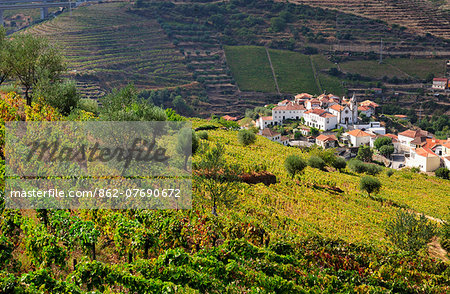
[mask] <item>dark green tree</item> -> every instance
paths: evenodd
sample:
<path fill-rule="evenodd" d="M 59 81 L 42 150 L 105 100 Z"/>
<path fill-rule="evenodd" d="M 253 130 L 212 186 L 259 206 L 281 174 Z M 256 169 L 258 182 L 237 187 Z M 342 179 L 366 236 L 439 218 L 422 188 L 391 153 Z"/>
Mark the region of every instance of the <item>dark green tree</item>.
<path fill-rule="evenodd" d="M 360 179 L 360 189 L 367 192 L 370 198 L 370 194 L 372 193 L 376 193 L 380 190 L 381 186 L 381 182 L 378 179 L 371 176 L 365 176 Z"/>
<path fill-rule="evenodd" d="M 306 161 L 304 159 L 297 155 L 291 155 L 286 158 L 284 165 L 287 172 L 293 179 L 296 174 L 297 174 L 303 171 L 303 170 L 307 165 Z"/>

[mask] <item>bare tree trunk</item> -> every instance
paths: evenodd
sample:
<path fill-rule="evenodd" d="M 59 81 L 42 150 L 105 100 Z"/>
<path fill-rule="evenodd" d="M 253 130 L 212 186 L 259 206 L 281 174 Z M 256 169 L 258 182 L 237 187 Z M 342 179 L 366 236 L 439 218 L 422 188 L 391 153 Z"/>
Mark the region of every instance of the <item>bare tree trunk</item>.
<path fill-rule="evenodd" d="M 96 260 L 95 244 L 96 243 L 92 243 L 92 259 L 95 260 Z"/>
<path fill-rule="evenodd" d="M 32 98 L 29 94 L 29 88 L 26 88 L 25 93 L 26 102 L 28 106 L 31 106 Z"/>

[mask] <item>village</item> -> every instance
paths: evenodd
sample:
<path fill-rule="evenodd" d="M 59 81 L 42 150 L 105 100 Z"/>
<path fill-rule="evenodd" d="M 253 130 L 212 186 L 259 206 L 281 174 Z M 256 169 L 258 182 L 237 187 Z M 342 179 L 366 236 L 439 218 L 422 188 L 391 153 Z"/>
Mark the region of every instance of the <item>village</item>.
<path fill-rule="evenodd" d="M 379 162 L 383 162 L 386 166 L 396 169 L 406 167 L 418 169 L 423 172 L 432 172 L 441 167 L 450 168 L 450 139 L 437 139 L 429 132 L 418 129 L 409 129 L 395 134 L 386 132 L 383 122 L 377 120 L 380 106 L 371 100 L 357 101 L 355 94 L 350 98 L 341 98 L 332 94 L 324 94 L 316 96 L 306 93 L 297 94 L 291 101 L 286 99 L 280 102 L 271 109 L 272 116 L 259 116 L 253 123 L 258 130 L 258 134 L 271 140 L 287 146 L 303 148 L 317 147 L 325 149 L 335 148 L 338 155 L 348 160 L 356 156 L 360 146 L 369 146 L 374 151 L 374 157 Z M 385 141 L 390 147 L 380 151 L 377 147 L 377 141 Z M 233 117 L 225 116 L 224 119 L 229 120 Z M 401 115 L 397 115 L 397 119 L 402 119 Z"/>

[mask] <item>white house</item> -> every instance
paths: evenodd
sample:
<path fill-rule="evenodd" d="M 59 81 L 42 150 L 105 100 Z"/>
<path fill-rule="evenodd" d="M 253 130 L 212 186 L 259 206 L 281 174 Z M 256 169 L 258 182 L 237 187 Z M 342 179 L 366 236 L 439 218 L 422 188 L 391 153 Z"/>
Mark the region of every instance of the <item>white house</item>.
<path fill-rule="evenodd" d="M 440 167 L 440 158 L 433 151 L 428 148 L 417 148 L 419 149 L 414 149 L 411 153 L 409 158 L 406 158 L 406 166 L 411 167 L 419 167 L 421 171 L 428 172 L 433 171 Z"/>
<path fill-rule="evenodd" d="M 310 99 L 305 102 L 306 109 L 311 110 L 309 109 L 314 109 L 322 107 L 321 106 L 321 102 L 317 99 Z"/>
<path fill-rule="evenodd" d="M 354 129 L 354 130 L 344 133 L 344 136 L 346 136 L 353 147 L 358 147 L 362 145 L 369 145 L 371 140 L 372 135 L 374 138 L 375 136 L 365 132 L 359 129 Z"/>
<path fill-rule="evenodd" d="M 445 90 L 447 88 L 448 80 L 445 78 L 434 78 L 433 81 L 432 89 L 441 90 Z"/>
<path fill-rule="evenodd" d="M 305 107 L 302 105 L 289 102 L 288 104 L 284 105 L 277 106 L 272 109 L 272 117 L 274 122 L 278 123 L 282 123 L 284 120 L 289 119 L 295 119 L 297 120 L 303 117 L 303 113 L 305 112 Z"/>
<path fill-rule="evenodd" d="M 337 146 L 337 138 L 333 135 L 328 135 L 320 134 L 316 139 L 316 144 L 320 146 L 325 149 L 329 148 L 333 148 Z"/>
<path fill-rule="evenodd" d="M 362 115 L 363 113 L 366 117 L 370 117 L 374 114 L 374 110 L 371 107 L 365 106 L 360 106 L 359 105 L 358 110 Z"/>
<path fill-rule="evenodd" d="M 289 138 L 285 136 L 281 136 L 280 141 L 280 143 L 286 146 L 290 145 L 289 144 Z"/>
<path fill-rule="evenodd" d="M 407 152 L 410 152 L 412 148 L 411 143 L 411 142 L 417 138 L 425 138 L 429 136 L 428 132 L 421 130 L 407 130 L 398 134 L 398 139 L 400 143 L 400 149 Z"/>
<path fill-rule="evenodd" d="M 269 140 L 281 143 L 281 134 L 270 129 L 270 128 L 266 128 L 261 131 L 260 130 L 260 135 L 261 135 L 269 139 Z"/>
<path fill-rule="evenodd" d="M 325 131 L 335 129 L 337 125 L 337 116 L 334 115 L 327 111 L 323 109 L 311 109 L 304 112 L 304 116 L 305 123 L 307 126 L 317 128 Z"/>
<path fill-rule="evenodd" d="M 272 116 L 262 116 L 261 118 L 260 116 L 256 124 L 258 128 L 262 130 L 270 126 L 274 125 L 274 121 Z"/>

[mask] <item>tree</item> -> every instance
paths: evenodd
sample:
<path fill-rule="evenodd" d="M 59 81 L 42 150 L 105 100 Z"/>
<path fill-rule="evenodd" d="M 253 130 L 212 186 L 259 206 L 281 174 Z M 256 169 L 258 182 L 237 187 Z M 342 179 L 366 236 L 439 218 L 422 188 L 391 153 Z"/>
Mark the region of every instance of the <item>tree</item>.
<path fill-rule="evenodd" d="M 417 219 L 413 212 L 406 212 L 400 209 L 395 217 L 387 223 L 386 229 L 386 233 L 391 242 L 401 249 L 408 251 L 415 252 L 426 246 L 426 245 L 436 233 L 436 226 L 432 223 L 422 214 Z"/>
<path fill-rule="evenodd" d="M 444 167 L 440 167 L 442 168 L 438 168 L 435 172 L 435 176 L 443 179 L 448 179 L 446 180 L 450 179 L 450 170 Z"/>
<path fill-rule="evenodd" d="M 366 162 L 371 162 L 373 153 L 370 147 L 365 145 L 361 145 L 358 150 L 357 159 Z"/>
<path fill-rule="evenodd" d="M 187 170 L 187 163 L 190 156 L 194 154 L 197 150 L 199 145 L 198 138 L 194 131 L 190 129 L 186 128 L 182 129 L 178 136 L 177 147 L 177 152 L 182 155 L 184 156 L 184 169 Z"/>
<path fill-rule="evenodd" d="M 392 143 L 392 138 L 388 137 L 378 137 L 374 142 L 374 147 L 378 150 L 380 150 L 381 147 L 387 145 L 391 145 Z"/>
<path fill-rule="evenodd" d="M 59 82 L 62 74 L 66 68 L 62 56 L 57 49 L 50 45 L 47 40 L 41 37 L 37 37 L 30 34 L 18 34 L 10 43 L 10 53 L 7 58 L 6 62 L 8 62 L 11 67 L 11 75 L 18 80 L 24 89 L 27 105 L 31 105 L 32 99 L 30 92 L 36 85 L 40 79 L 47 79 L 52 82 Z"/>
<path fill-rule="evenodd" d="M 286 26 L 286 22 L 284 18 L 280 17 L 274 17 L 273 19 L 272 17 L 270 21 L 271 25 L 271 29 L 275 32 L 280 32 L 285 30 Z"/>
<path fill-rule="evenodd" d="M 360 179 L 360 189 L 365 191 L 369 194 L 369 198 L 371 193 L 376 193 L 380 190 L 381 186 L 381 182 L 376 178 L 369 176 L 365 176 Z"/>
<path fill-rule="evenodd" d="M 389 158 L 392 153 L 394 153 L 394 146 L 392 145 L 383 145 L 382 147 L 381 145 L 380 151 L 379 149 L 381 155 L 385 156 L 385 157 Z"/>
<path fill-rule="evenodd" d="M 284 165 L 288 174 L 293 178 L 297 174 L 301 172 L 307 165 L 305 160 L 299 156 L 297 155 L 291 155 L 286 158 Z"/>
<path fill-rule="evenodd" d="M 237 135 L 239 143 L 245 146 L 252 144 L 256 141 L 256 137 L 255 133 L 249 130 L 240 130 Z"/>
<path fill-rule="evenodd" d="M 53 107 L 58 109 L 63 115 L 68 115 L 71 111 L 77 107 L 81 97 L 77 90 L 75 81 L 71 80 L 66 80 L 60 83 L 52 83 L 50 80 L 42 78 L 36 86 L 36 90 L 34 95 L 40 97 L 49 105 Z"/>
<path fill-rule="evenodd" d="M 0 85 L 8 78 L 11 72 L 11 67 L 9 62 L 8 61 L 8 55 L 10 52 L 10 48 L 8 40 L 6 38 L 6 33 L 5 28 L 1 27 L 0 28 Z"/>
<path fill-rule="evenodd" d="M 208 193 L 212 204 L 212 214 L 217 217 L 217 206 L 218 202 L 228 205 L 234 202 L 237 196 L 236 192 L 234 189 L 239 176 L 237 176 L 240 172 L 236 166 L 228 165 L 224 157 L 225 153 L 225 149 L 223 145 L 217 143 L 215 147 L 209 148 L 209 145 L 204 145 L 206 150 L 204 153 L 200 162 L 196 164 L 196 169 L 202 171 L 202 175 L 198 177 L 198 181 L 193 181 L 198 184 L 199 191 Z"/>
<path fill-rule="evenodd" d="M 337 170 L 341 171 L 345 168 L 347 164 L 344 158 L 340 157 L 336 157 L 336 158 L 332 164 L 333 167 Z"/>
<path fill-rule="evenodd" d="M 326 164 L 324 160 L 321 157 L 317 156 L 313 155 L 315 156 L 310 156 L 308 160 L 308 165 L 313 168 L 316 168 L 322 170 L 324 169 Z"/>
<path fill-rule="evenodd" d="M 319 133 L 319 129 L 312 127 L 310 128 L 310 132 L 311 136 L 314 136 L 312 137 L 319 135 L 320 131 Z"/>

